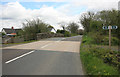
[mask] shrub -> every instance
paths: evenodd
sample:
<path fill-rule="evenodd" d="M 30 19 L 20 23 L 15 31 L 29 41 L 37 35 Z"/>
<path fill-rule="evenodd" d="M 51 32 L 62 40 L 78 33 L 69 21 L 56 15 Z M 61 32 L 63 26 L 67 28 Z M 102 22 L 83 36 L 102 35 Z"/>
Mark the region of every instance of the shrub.
<path fill-rule="evenodd" d="M 120 73 L 119 70 L 120 72 L 120 55 L 117 51 L 113 51 L 108 49 L 104 49 L 100 47 L 97 45 L 93 44 L 94 39 L 93 41 L 91 38 L 89 33 L 89 36 L 85 35 L 84 34 L 80 50 L 81 60 L 82 58 L 83 63 L 88 75 L 115 75 Z"/>
<path fill-rule="evenodd" d="M 88 75 L 90 75 L 92 77 L 94 76 L 92 75 L 118 75 L 118 71 L 113 67 L 106 64 L 101 60 L 103 59 L 98 58 L 90 53 L 89 51 L 84 51 L 86 52 L 82 51 L 80 53 L 82 61 L 84 65 L 86 71 Z M 100 77 L 101 77 L 102 76 L 100 76 Z"/>
<path fill-rule="evenodd" d="M 118 52 L 116 51 L 112 51 L 108 49 L 103 49 L 98 47 L 92 46 L 89 48 L 90 53 L 95 56 L 102 59 L 104 63 L 109 63 L 107 64 L 112 65 L 118 68 L 119 68 L 120 71 L 120 63 L 119 59 L 120 57 Z"/>
<path fill-rule="evenodd" d="M 97 32 L 91 35 L 91 36 L 93 40 L 92 43 L 95 44 L 102 44 L 103 41 L 101 40 L 105 37 L 104 36 Z"/>
<path fill-rule="evenodd" d="M 111 40 L 111 44 L 114 45 L 118 45 L 119 43 L 119 39 L 116 37 L 112 37 Z M 104 37 L 103 42 L 102 44 L 107 45 L 109 45 L 109 37 Z"/>
<path fill-rule="evenodd" d="M 83 38 L 82 43 L 87 44 L 91 44 L 93 41 L 94 40 L 90 37 L 86 35 L 84 35 Z"/>
<path fill-rule="evenodd" d="M 64 36 L 66 37 L 70 37 L 72 35 L 67 31 L 66 30 Z"/>
<path fill-rule="evenodd" d="M 2 36 L 6 35 L 6 34 L 2 32 L 2 34 L 1 32 Z"/>

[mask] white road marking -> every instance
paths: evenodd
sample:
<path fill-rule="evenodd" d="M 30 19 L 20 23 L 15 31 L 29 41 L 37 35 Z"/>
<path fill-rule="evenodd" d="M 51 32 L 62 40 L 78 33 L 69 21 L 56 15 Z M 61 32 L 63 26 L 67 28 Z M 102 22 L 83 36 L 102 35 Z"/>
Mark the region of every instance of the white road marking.
<path fill-rule="evenodd" d="M 67 38 L 62 38 L 62 40 L 66 39 Z"/>
<path fill-rule="evenodd" d="M 62 38 L 62 40 L 55 41 L 58 42 L 59 42 L 67 38 Z"/>
<path fill-rule="evenodd" d="M 53 43 L 51 43 L 46 45 L 45 45 L 40 48 L 44 48 L 50 45 L 51 44 Z"/>
<path fill-rule="evenodd" d="M 31 51 L 29 52 L 24 54 L 11 60 L 9 60 L 6 62 L 5 63 L 7 64 L 16 60 L 25 56 L 30 54 L 34 52 L 35 51 Z M 40 48 L 44 48 L 52 44 L 52 43 L 45 45 Z M 55 41 L 57 42 L 60 42 L 61 40 L 57 40 L 59 41 Z M 67 39 L 65 38 L 63 38 L 62 37 L 62 41 L 63 39 Z"/>
<path fill-rule="evenodd" d="M 44 48 L 52 44 L 52 43 L 45 45 L 40 48 Z M 60 42 L 61 40 L 57 40 L 59 41 L 55 41 L 57 42 Z M 63 38 L 62 37 L 62 41 L 63 39 L 67 39 L 65 38 Z"/>
<path fill-rule="evenodd" d="M 60 42 L 62 40 L 59 40 L 55 42 Z"/>
<path fill-rule="evenodd" d="M 29 52 L 24 54 L 20 56 L 13 59 L 6 62 L 5 63 L 7 64 L 16 60 L 25 56 L 30 54 L 34 52 L 35 51 L 31 51 Z"/>

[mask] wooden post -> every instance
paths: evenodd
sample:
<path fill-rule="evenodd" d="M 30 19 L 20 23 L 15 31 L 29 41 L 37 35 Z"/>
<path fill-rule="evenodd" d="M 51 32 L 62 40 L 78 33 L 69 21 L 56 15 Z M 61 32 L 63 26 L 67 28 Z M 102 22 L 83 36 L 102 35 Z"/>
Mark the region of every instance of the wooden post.
<path fill-rule="evenodd" d="M 111 28 L 113 27 L 109 26 L 109 47 L 111 50 Z"/>

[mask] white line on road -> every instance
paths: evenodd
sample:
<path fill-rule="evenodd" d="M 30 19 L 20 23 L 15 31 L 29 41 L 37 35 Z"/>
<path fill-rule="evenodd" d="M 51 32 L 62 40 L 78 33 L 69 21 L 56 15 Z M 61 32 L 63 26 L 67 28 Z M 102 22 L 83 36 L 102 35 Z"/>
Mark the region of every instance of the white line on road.
<path fill-rule="evenodd" d="M 29 52 L 24 54 L 20 56 L 13 59 L 6 62 L 5 63 L 7 64 L 16 60 L 25 56 L 30 54 L 34 52 L 35 51 L 31 51 Z"/>
<path fill-rule="evenodd" d="M 44 48 L 50 45 L 51 44 L 53 43 L 51 43 L 46 45 L 45 45 L 40 48 Z"/>
<path fill-rule="evenodd" d="M 67 38 L 62 38 L 62 40 L 66 39 Z"/>
<path fill-rule="evenodd" d="M 45 45 L 40 48 L 44 48 L 52 44 L 52 43 Z M 59 40 L 55 42 L 60 42 L 61 40 Z M 62 40 L 63 40 L 67 38 L 62 38 Z"/>
<path fill-rule="evenodd" d="M 59 40 L 55 42 L 60 42 L 62 40 Z"/>
<path fill-rule="evenodd" d="M 63 39 L 57 41 L 55 42 L 59 42 L 67 38 L 61 38 Z"/>

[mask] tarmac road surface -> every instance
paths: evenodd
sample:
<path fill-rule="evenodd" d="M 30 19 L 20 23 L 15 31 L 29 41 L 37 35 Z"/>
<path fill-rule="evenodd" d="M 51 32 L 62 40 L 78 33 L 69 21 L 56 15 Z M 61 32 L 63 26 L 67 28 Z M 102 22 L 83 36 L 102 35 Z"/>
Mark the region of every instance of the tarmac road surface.
<path fill-rule="evenodd" d="M 84 75 L 82 68 L 79 51 L 80 49 L 80 44 L 82 37 L 82 36 L 78 35 L 80 36 L 76 36 L 67 38 L 51 38 L 40 41 L 24 44 L 16 45 L 14 46 L 4 47 L 2 52 L 3 56 L 3 75 Z"/>

